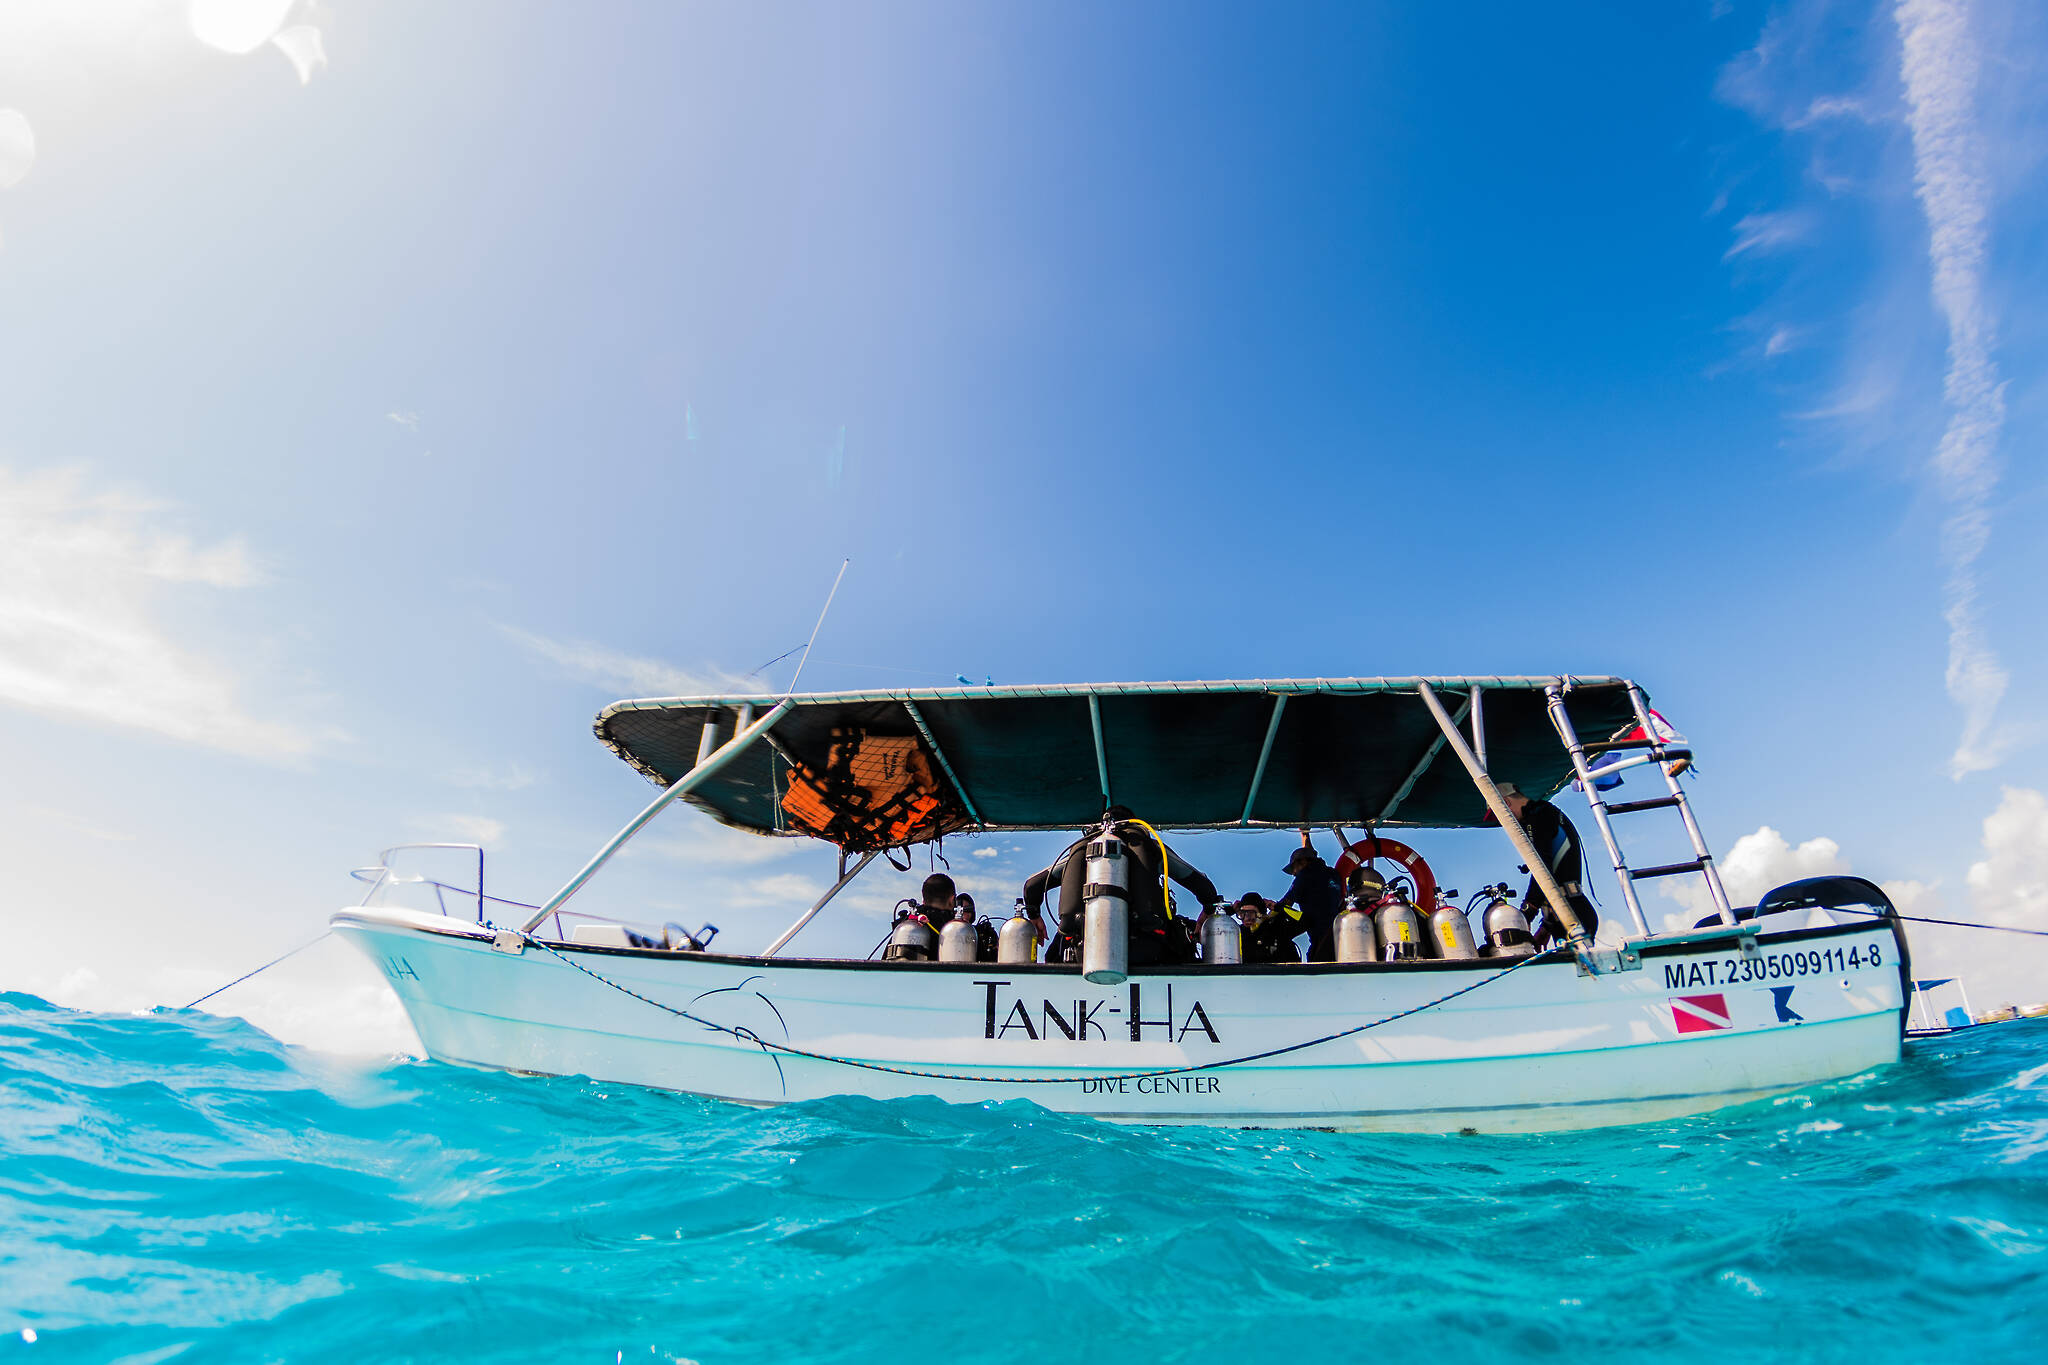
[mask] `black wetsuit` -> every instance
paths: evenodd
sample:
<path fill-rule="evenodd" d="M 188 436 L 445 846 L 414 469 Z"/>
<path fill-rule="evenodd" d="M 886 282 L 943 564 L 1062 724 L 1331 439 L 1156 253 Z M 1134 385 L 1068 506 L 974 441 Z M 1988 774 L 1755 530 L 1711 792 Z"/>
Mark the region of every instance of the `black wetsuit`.
<path fill-rule="evenodd" d="M 1174 932 L 1161 884 L 1160 845 L 1144 827 L 1126 823 L 1115 830 L 1130 854 L 1128 874 L 1130 961 L 1134 966 L 1188 960 L 1190 949 L 1183 934 Z M 1059 929 L 1046 955 L 1049 962 L 1078 961 L 1083 928 L 1086 845 L 1097 836 L 1093 831 L 1069 846 L 1053 863 L 1027 880 L 1023 893 L 1027 915 L 1038 916 L 1048 889 L 1059 887 Z M 1166 875 L 1187 890 L 1206 908 L 1220 899 L 1210 879 L 1166 846 Z"/>
<path fill-rule="evenodd" d="M 1302 960 L 1294 942 L 1300 926 L 1288 911 L 1276 911 L 1267 915 L 1255 929 L 1245 932 L 1242 941 L 1243 960 L 1247 963 L 1297 963 Z"/>
<path fill-rule="evenodd" d="M 1547 868 L 1566 893 L 1569 905 L 1589 938 L 1598 930 L 1598 913 L 1582 892 L 1583 865 L 1582 847 L 1577 831 L 1566 816 L 1548 801 L 1530 799 L 1521 813 L 1520 822 Z M 1548 899 L 1533 875 L 1523 899 L 1534 917 L 1541 918 L 1531 929 L 1538 948 L 1566 938 L 1563 928 L 1548 911 Z"/>
<path fill-rule="evenodd" d="M 1276 908 L 1297 907 L 1301 910 L 1301 928 L 1308 933 L 1310 941 L 1306 960 L 1312 962 L 1334 962 L 1334 919 L 1342 908 L 1342 891 L 1335 872 L 1317 856 L 1297 873 L 1287 892 L 1275 902 Z"/>

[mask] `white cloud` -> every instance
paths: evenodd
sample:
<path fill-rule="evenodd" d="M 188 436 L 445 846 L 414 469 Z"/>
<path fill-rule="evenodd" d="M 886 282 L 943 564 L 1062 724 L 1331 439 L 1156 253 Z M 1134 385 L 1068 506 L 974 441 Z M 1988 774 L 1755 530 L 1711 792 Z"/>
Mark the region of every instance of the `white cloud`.
<path fill-rule="evenodd" d="M 274 38 L 298 0 L 191 0 L 188 17 L 192 33 L 201 42 L 220 51 L 238 55 L 252 52 Z"/>
<path fill-rule="evenodd" d="M 1764 346 L 1764 356 L 1772 357 L 1786 353 L 1799 347 L 1802 330 L 1782 325 L 1773 329 Z"/>
<path fill-rule="evenodd" d="M 483 815 L 449 813 L 417 818 L 410 822 L 414 830 L 429 838 L 442 841 L 478 844 L 489 848 L 502 842 L 506 829 L 502 821 Z"/>
<path fill-rule="evenodd" d="M 450 785 L 469 789 L 508 792 L 522 790 L 534 785 L 537 779 L 534 774 L 523 766 L 515 763 L 504 768 L 482 767 L 463 769 L 449 774 L 446 779 Z"/>
<path fill-rule="evenodd" d="M 1998 807 L 1982 822 L 1982 858 L 1971 865 L 1966 876 L 1967 910 L 1959 913 L 1946 905 L 1936 889 L 1916 883 L 1886 884 L 1903 913 L 2048 932 L 2048 798 L 2035 789 L 2004 787 Z M 2048 1001 L 2048 940 L 1974 929 L 1911 924 L 1915 974 L 1919 978 L 1961 977 L 1978 1012 L 2003 1004 L 2028 1005 Z"/>
<path fill-rule="evenodd" d="M 420 427 L 420 419 L 418 413 L 409 411 L 392 411 L 385 414 L 387 420 L 416 433 Z"/>
<path fill-rule="evenodd" d="M 1798 211 L 1752 213 L 1740 219 L 1735 226 L 1736 239 L 1723 256 L 1725 261 L 1749 253 L 1765 254 L 1802 241 L 1810 234 L 1813 226 L 1810 216 Z"/>
<path fill-rule="evenodd" d="M 993 859 L 1000 856 L 1000 850 L 990 847 L 973 849 L 970 856 L 980 859 Z"/>
<path fill-rule="evenodd" d="M 759 682 L 714 669 L 691 671 L 660 661 L 623 653 L 583 641 L 560 642 L 516 627 L 500 625 L 499 629 L 511 640 L 560 667 L 572 677 L 616 694 L 641 698 L 650 697 L 760 693 L 762 688 Z"/>
<path fill-rule="evenodd" d="M 672 832 L 642 834 L 626 847 L 629 854 L 650 853 L 703 867 L 720 868 L 750 867 L 791 859 L 819 846 L 809 840 L 757 835 L 727 826 L 692 812 L 686 821 L 671 826 Z"/>
<path fill-rule="evenodd" d="M 311 25 L 299 24 L 282 29 L 273 35 L 270 42 L 287 58 L 302 85 L 309 84 L 314 72 L 328 66 L 320 31 Z"/>
<path fill-rule="evenodd" d="M 13 108 L 0 108 L 0 189 L 9 189 L 20 183 L 30 171 L 36 158 L 36 145 L 32 126 L 23 114 Z"/>
<path fill-rule="evenodd" d="M 1835 840 L 1817 836 L 1794 847 L 1779 831 L 1767 825 L 1738 839 L 1718 865 L 1723 884 L 1734 906 L 1754 905 L 1766 892 L 1784 883 L 1807 877 L 1846 873 L 1849 869 Z M 1689 928 L 1716 909 L 1702 880 L 1688 877 L 1682 882 L 1666 882 L 1660 889 L 1662 894 L 1685 908 L 1666 915 L 1665 929 Z"/>
<path fill-rule="evenodd" d="M 1995 453 L 2005 417 L 2004 386 L 1992 356 L 1993 322 L 1983 294 L 1991 194 L 1975 112 L 1979 62 L 1968 29 L 1968 6 L 1960 0 L 1901 0 L 1893 12 L 1902 40 L 1901 70 L 1914 152 L 1916 193 L 1928 221 L 1933 295 L 1949 329 L 1948 366 L 1944 389 L 1951 415 L 1933 462 L 1938 485 L 1950 509 L 1942 534 L 1942 554 L 1947 568 L 1944 614 L 1950 632 L 1946 690 L 1963 712 L 1963 732 L 1950 762 L 1953 777 L 1990 768 L 2000 762 L 2009 743 L 1993 731 L 1995 713 L 2009 680 L 1979 625 L 1976 565 L 1989 539 L 1989 497 L 1999 479 Z"/>
<path fill-rule="evenodd" d="M 262 577 L 238 539 L 204 546 L 168 527 L 166 508 L 134 497 L 86 493 L 75 474 L 18 475 L 0 468 L 0 701 L 64 718 L 139 729 L 197 745 L 262 758 L 303 757 L 333 735 L 249 712 L 238 694 L 247 659 L 212 658 L 193 645 L 191 629 L 171 630 L 161 621 L 173 587 L 248 588 Z"/>

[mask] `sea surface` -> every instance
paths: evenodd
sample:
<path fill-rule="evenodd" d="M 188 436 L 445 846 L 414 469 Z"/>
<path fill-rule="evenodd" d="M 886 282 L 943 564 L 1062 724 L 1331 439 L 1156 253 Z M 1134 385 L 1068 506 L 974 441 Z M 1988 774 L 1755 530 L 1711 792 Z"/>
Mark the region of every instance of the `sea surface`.
<path fill-rule="evenodd" d="M 94 1015 L 0 994 L 0 1361 L 995 1361 L 1100 1362 L 1698 1360 L 1994 1362 L 2041 1358 L 2048 1345 L 2048 1021 L 1997 1025 L 1912 1047 L 1904 1064 L 1816 1091 L 1703 1118 L 1586 1133 L 1527 1137 L 1423 1137 L 1115 1127 L 1018 1103 L 982 1106 L 840 1100 L 759 1111 L 587 1080 L 521 1078 L 404 1060 L 338 1059 L 286 1046 L 244 1022 L 200 1014 Z"/>

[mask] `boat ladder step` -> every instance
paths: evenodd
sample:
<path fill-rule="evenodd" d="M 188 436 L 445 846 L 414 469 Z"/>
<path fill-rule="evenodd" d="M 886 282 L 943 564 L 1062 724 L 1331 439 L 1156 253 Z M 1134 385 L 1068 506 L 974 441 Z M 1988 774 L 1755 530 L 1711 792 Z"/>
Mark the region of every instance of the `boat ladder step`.
<path fill-rule="evenodd" d="M 1656 809 L 1673 808 L 1680 805 L 1680 799 L 1674 795 L 1656 798 L 1623 802 L 1605 803 L 1605 809 L 1608 815 L 1620 815 Z"/>
<path fill-rule="evenodd" d="M 1545 687 L 1548 708 L 1557 734 L 1570 756 L 1578 784 L 1583 789 L 1630 914 L 1641 933 L 1651 932 L 1634 884 L 1641 880 L 1695 873 L 1703 875 L 1710 898 L 1725 924 L 1734 924 L 1733 912 L 1718 871 L 1678 778 L 1693 756 L 1691 747 L 1652 714 L 1638 686 L 1624 684 L 1636 723 L 1629 735 L 1586 743 L 1579 738 L 1565 702 L 1563 685 Z M 1631 869 L 1610 819 L 1614 816 L 1665 809 L 1676 810 L 1694 857 L 1689 861 Z M 1639 767 L 1645 767 L 1663 780 L 1667 794 L 1639 800 L 1608 802 L 1600 789 L 1599 778 Z M 1596 757 L 1626 752 L 1633 754 L 1600 765 Z"/>
<path fill-rule="evenodd" d="M 1639 880 L 1697 872 L 1704 872 L 1710 859 L 1703 858 L 1679 863 L 1628 869 L 1630 879 Z"/>
<path fill-rule="evenodd" d="M 1649 750 L 1659 762 L 1693 758 L 1692 749 L 1683 745 L 1670 745 L 1658 740 L 1631 739 L 1625 740 L 1595 742 L 1581 744 L 1581 753 L 1587 756 L 1629 750 Z"/>

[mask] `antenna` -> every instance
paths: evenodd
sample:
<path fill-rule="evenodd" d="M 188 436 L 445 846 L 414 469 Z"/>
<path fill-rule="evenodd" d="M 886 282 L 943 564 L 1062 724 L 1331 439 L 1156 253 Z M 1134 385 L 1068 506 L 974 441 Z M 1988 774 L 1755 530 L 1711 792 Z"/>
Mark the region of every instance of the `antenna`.
<path fill-rule="evenodd" d="M 803 654 L 784 696 L 787 697 L 794 694 L 798 680 L 808 660 L 808 656 L 832 604 L 850 561 L 849 557 L 844 559 L 809 639 L 803 647 Z"/>

